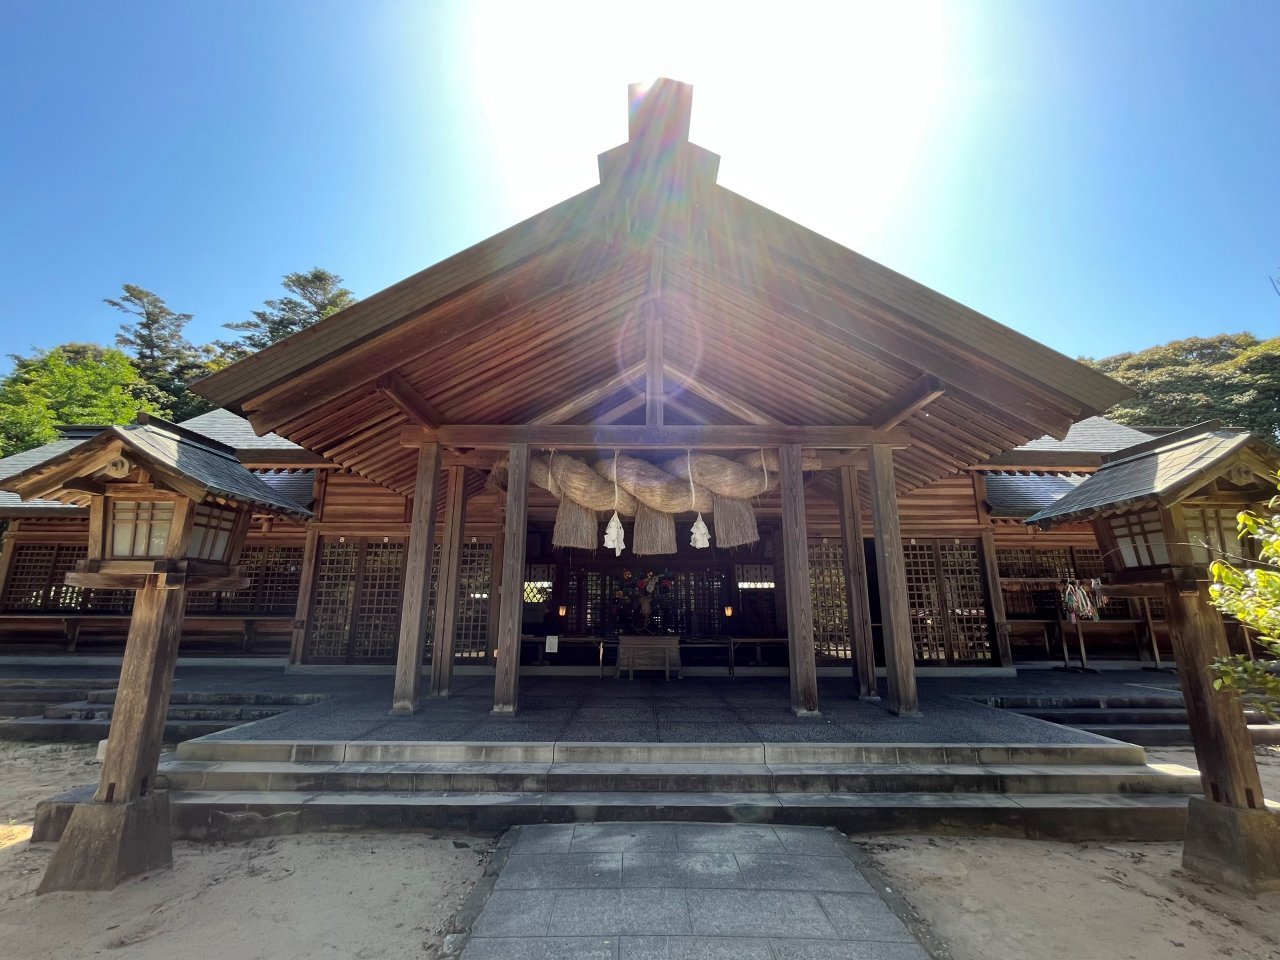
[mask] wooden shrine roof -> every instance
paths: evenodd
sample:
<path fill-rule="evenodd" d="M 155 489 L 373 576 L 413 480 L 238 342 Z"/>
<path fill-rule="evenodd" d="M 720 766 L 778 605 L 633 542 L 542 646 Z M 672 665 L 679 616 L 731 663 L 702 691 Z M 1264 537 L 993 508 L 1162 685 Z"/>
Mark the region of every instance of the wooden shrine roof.
<path fill-rule="evenodd" d="M 107 426 L 90 438 L 59 441 L 67 446 L 31 464 L 12 463 L 19 458 L 9 458 L 5 465 L 20 468 L 0 475 L 0 486 L 24 498 L 82 506 L 89 501 L 89 494 L 62 486 L 66 481 L 83 476 L 78 469 L 95 470 L 106 466 L 106 457 L 119 456 L 121 450 L 167 485 L 177 483 L 197 499 L 228 501 L 251 507 L 257 512 L 300 519 L 310 518 L 310 510 L 288 497 L 285 492 L 249 471 L 236 458 L 234 449 L 165 421 L 140 414 L 140 422 L 123 426 Z"/>
<path fill-rule="evenodd" d="M 1262 481 L 1265 489 L 1272 486 L 1280 451 L 1248 433 L 1221 428 L 1217 422 L 1207 422 L 1118 452 L 1104 459 L 1101 468 L 1074 488 L 1027 519 L 1026 523 L 1045 527 L 1086 520 L 1116 512 L 1154 506 L 1172 506 L 1208 484 L 1249 451 L 1247 469 L 1241 479 L 1247 477 L 1251 487 Z"/>
<path fill-rule="evenodd" d="M 260 434 L 273 433 L 408 496 L 412 492 L 416 454 L 400 444 L 400 428 L 466 425 L 643 424 L 657 391 L 666 426 L 723 424 L 893 428 L 910 442 L 894 456 L 899 486 L 907 491 L 1047 435 L 1063 437 L 1072 423 L 1105 410 L 1130 394 L 1121 384 L 714 183 L 718 157 L 686 141 L 688 88 L 661 80 L 652 90 L 685 99 L 682 127 L 678 108 L 632 121 L 632 141 L 601 156 L 602 183 L 195 384 L 194 390 L 248 418 Z"/>

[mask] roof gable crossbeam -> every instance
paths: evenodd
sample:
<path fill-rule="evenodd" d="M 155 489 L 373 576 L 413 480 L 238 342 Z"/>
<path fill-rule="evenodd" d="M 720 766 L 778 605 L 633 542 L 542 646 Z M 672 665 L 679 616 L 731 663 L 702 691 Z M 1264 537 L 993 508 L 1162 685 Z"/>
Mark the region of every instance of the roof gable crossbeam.
<path fill-rule="evenodd" d="M 926 374 L 911 383 L 896 395 L 889 398 L 866 419 L 865 425 L 882 429 L 896 427 L 940 397 L 945 393 L 945 386 L 934 376 Z"/>
<path fill-rule="evenodd" d="M 609 397 L 619 390 L 632 385 L 645 373 L 646 367 L 644 363 L 635 363 L 594 387 L 564 401 L 553 408 L 530 419 L 529 424 L 557 424 L 566 422 Z"/>
<path fill-rule="evenodd" d="M 632 425 L 449 424 L 432 431 L 414 427 L 400 429 L 400 444 L 413 447 L 429 441 L 460 449 L 483 448 L 500 448 L 519 443 L 565 449 L 635 448 L 656 449 L 668 448 L 735 449 L 773 447 L 785 444 L 840 449 L 860 448 L 875 445 L 901 449 L 910 445 L 912 439 L 905 431 L 876 429 L 858 426 L 714 425 L 652 427 L 647 425 Z"/>
<path fill-rule="evenodd" d="M 443 421 L 441 414 L 412 388 L 410 384 L 398 373 L 393 371 L 382 375 L 376 382 L 375 389 L 379 393 L 416 425 L 430 429 L 436 429 Z"/>

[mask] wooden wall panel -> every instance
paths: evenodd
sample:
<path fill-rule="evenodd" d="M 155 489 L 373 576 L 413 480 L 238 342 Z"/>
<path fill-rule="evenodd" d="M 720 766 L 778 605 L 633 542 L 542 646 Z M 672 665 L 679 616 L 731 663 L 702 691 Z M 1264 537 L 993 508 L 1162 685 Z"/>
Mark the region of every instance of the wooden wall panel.
<path fill-rule="evenodd" d="M 324 486 L 323 497 L 319 510 L 321 519 L 326 523 L 408 522 L 409 499 L 395 493 L 387 488 L 357 475 L 338 471 L 330 473 Z"/>

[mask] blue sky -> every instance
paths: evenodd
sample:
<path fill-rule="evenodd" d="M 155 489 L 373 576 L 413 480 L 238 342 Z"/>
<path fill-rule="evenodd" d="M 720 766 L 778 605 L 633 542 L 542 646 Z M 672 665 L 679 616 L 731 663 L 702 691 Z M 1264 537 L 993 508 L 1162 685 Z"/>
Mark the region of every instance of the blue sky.
<path fill-rule="evenodd" d="M 100 302 L 127 281 L 148 287 L 196 318 L 187 333 L 203 342 L 277 292 L 282 274 L 319 265 L 334 270 L 360 295 L 370 294 L 596 182 L 595 155 L 626 139 L 625 84 L 665 75 L 695 84 L 693 140 L 722 155 L 721 183 L 1068 354 L 1103 355 L 1184 336 L 1248 329 L 1262 336 L 1280 335 L 1280 303 L 1267 278 L 1280 272 L 1280 55 L 1280 3 L 1158 2 L 783 3 L 423 2 L 67 2 L 0 0 L 8 41 L 0 71 L 0 279 L 6 291 L 0 351 L 7 354 L 74 340 L 110 341 L 120 317 Z"/>

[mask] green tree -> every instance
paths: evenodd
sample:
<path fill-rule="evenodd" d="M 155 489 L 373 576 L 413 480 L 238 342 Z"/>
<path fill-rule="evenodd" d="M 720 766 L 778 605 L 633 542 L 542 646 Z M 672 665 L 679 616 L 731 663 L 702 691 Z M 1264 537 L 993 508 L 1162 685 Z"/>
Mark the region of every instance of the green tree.
<path fill-rule="evenodd" d="M 192 318 L 191 314 L 174 312 L 158 294 L 132 284 L 124 284 L 122 294 L 118 299 L 106 298 L 103 302 L 137 319 L 133 322 L 124 322 L 115 338 L 116 345 L 132 351 L 136 368 L 143 381 L 158 391 L 162 398 L 162 412 L 176 420 L 185 419 L 208 410 L 210 406 L 204 399 L 188 391 L 187 385 L 204 374 L 206 364 L 200 353 L 186 338 L 183 331 Z"/>
<path fill-rule="evenodd" d="M 252 311 L 253 319 L 223 325 L 228 329 L 241 333 L 235 341 L 218 343 L 231 359 L 238 359 L 269 346 L 357 302 L 352 291 L 342 286 L 342 277 L 316 266 L 309 271 L 286 274 L 282 281 L 288 296 L 265 301 L 263 309 Z"/>
<path fill-rule="evenodd" d="M 1124 353 L 1096 360 L 1086 358 L 1082 361 L 1135 389 L 1135 396 L 1107 412 L 1107 416 L 1120 422 L 1137 425 L 1188 425 L 1210 419 L 1220 419 L 1224 424 L 1248 430 L 1265 439 L 1274 440 L 1280 435 L 1280 337 L 1263 341 L 1248 332 L 1179 340 L 1132 353 Z"/>
<path fill-rule="evenodd" d="M 1213 562 L 1211 569 L 1215 581 L 1210 588 L 1212 601 L 1223 614 L 1234 617 L 1253 632 L 1255 641 L 1269 653 L 1272 659 L 1252 659 L 1244 655 L 1234 655 L 1214 660 L 1215 688 L 1238 691 L 1244 700 L 1264 713 L 1272 720 L 1280 721 L 1280 676 L 1268 669 L 1280 656 L 1280 513 L 1280 497 L 1270 502 L 1271 515 L 1263 517 L 1251 512 L 1240 513 L 1240 532 L 1254 541 L 1258 555 L 1258 564 L 1241 568 L 1222 560 Z"/>
<path fill-rule="evenodd" d="M 27 357 L 13 356 L 15 368 L 0 381 L 0 455 L 7 456 L 51 441 L 57 438 L 56 426 L 62 424 L 107 424 L 132 422 L 138 410 L 155 411 L 157 404 L 128 356 L 120 350 L 85 344 L 69 344 Z"/>

